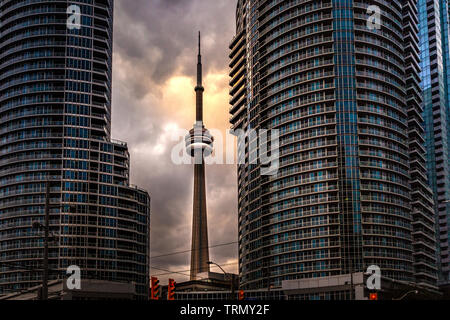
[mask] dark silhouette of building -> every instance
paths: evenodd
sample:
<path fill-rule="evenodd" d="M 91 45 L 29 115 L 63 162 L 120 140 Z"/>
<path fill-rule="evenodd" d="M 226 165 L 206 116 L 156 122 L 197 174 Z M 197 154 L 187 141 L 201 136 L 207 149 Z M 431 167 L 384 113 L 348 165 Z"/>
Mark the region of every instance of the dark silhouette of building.
<path fill-rule="evenodd" d="M 209 272 L 209 254 L 207 216 L 206 193 L 204 157 L 212 153 L 213 138 L 206 129 L 203 123 L 203 95 L 204 89 L 202 82 L 201 40 L 199 32 L 197 75 L 197 86 L 195 87 L 196 97 L 196 122 L 186 139 L 187 152 L 194 158 L 194 184 L 193 207 L 192 239 L 191 264 L 191 268 L 190 272 L 191 280 L 196 280 L 197 274 L 200 273 Z"/>
<path fill-rule="evenodd" d="M 87 301 L 92 300 L 96 301 L 107 300 L 107 301 L 118 300 L 122 301 L 127 300 L 135 300 L 138 296 L 136 290 L 136 284 L 132 283 L 114 282 L 99 280 L 85 280 L 81 282 L 81 289 L 69 289 L 64 280 L 54 280 L 49 283 L 49 294 L 48 299 L 53 301 L 64 300 L 79 300 Z M 23 290 L 20 292 L 8 294 L 0 297 L 0 301 L 12 301 L 16 300 L 20 301 L 41 300 L 41 285 Z"/>
<path fill-rule="evenodd" d="M 31 1 L 1 0 L 0 5 L 0 294 L 20 291 L 40 284 L 43 252 L 42 232 L 31 227 L 35 221 L 43 223 L 46 186 L 50 182 L 50 232 L 52 236 L 49 254 L 50 280 L 65 277 L 67 266 L 76 265 L 81 268 L 81 279 L 87 279 L 135 283 L 137 295 L 144 298 L 148 297 L 150 200 L 147 192 L 131 185 L 129 181 L 130 159 L 126 142 L 111 140 L 111 101 L 113 0 L 60 1 Z M 68 24 L 68 18 L 77 12 L 76 7 L 80 12 L 80 27 Z"/>
<path fill-rule="evenodd" d="M 360 272 L 361 273 L 354 273 L 352 279 L 350 274 L 339 275 L 322 278 L 309 278 L 297 280 L 288 280 L 282 281 L 282 285 L 271 289 L 266 288 L 251 290 L 237 290 L 231 291 L 227 286 L 227 282 L 221 284 L 220 279 L 214 279 L 207 282 L 197 281 L 188 282 L 177 285 L 177 289 L 175 295 L 175 300 L 238 300 L 240 292 L 246 301 L 281 300 L 369 300 L 371 293 L 377 293 L 377 300 L 436 300 L 445 299 L 444 295 L 438 291 L 432 289 L 428 286 L 394 280 L 387 278 L 381 278 L 381 284 L 382 290 L 378 291 L 371 291 L 366 286 L 368 275 Z M 167 295 L 167 288 L 163 288 L 163 300 Z"/>
<path fill-rule="evenodd" d="M 196 280 L 192 280 L 180 283 L 176 283 L 176 290 L 175 299 L 178 300 L 182 294 L 189 293 L 223 292 L 227 292 L 227 299 L 234 298 L 238 290 L 239 284 L 239 280 L 237 275 L 233 274 L 228 274 L 209 272 L 201 273 L 196 275 Z M 164 285 L 161 289 L 162 295 L 161 293 L 162 300 L 167 299 L 168 287 Z"/>
<path fill-rule="evenodd" d="M 281 286 L 283 281 L 330 277 L 366 271 L 371 264 L 379 266 L 385 278 L 436 287 L 436 248 L 432 193 L 427 185 L 419 71 L 418 21 L 416 1 L 398 1 L 284 0 L 260 1 L 238 0 L 235 35 L 230 44 L 231 125 L 233 129 L 257 129 L 279 130 L 279 171 L 274 175 L 261 175 L 262 164 L 251 164 L 254 141 L 250 134 L 244 141 L 245 146 L 238 156 L 246 161 L 238 167 L 239 235 L 239 254 L 241 289 L 258 289 Z M 377 17 L 369 13 L 371 4 L 380 9 L 380 24 L 369 22 Z"/>

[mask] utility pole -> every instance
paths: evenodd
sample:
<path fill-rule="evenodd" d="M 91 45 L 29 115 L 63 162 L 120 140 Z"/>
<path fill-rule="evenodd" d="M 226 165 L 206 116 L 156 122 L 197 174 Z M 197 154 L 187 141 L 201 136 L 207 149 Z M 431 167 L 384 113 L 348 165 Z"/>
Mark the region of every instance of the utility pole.
<path fill-rule="evenodd" d="M 50 181 L 46 181 L 45 204 L 45 215 L 44 224 L 37 222 L 33 223 L 32 227 L 36 229 L 44 230 L 44 250 L 42 266 L 42 288 L 40 296 L 40 300 L 48 300 L 48 280 L 49 268 L 48 264 L 49 256 L 49 221 L 50 199 Z"/>
<path fill-rule="evenodd" d="M 354 271 L 353 264 L 354 263 L 353 258 L 350 258 L 349 264 L 350 278 L 351 293 L 350 298 L 352 301 L 355 300 L 355 288 L 353 274 Z M 352 247 L 353 249 L 353 244 Z"/>
<path fill-rule="evenodd" d="M 353 275 L 353 262 L 351 262 L 350 277 L 351 275 L 351 299 L 352 301 L 355 300 L 355 289 Z"/>
<path fill-rule="evenodd" d="M 234 276 L 232 275 L 230 275 L 231 281 L 231 291 L 232 299 L 234 299 L 234 291 L 235 293 L 234 284 Z"/>
<path fill-rule="evenodd" d="M 50 183 L 48 180 L 46 184 L 45 208 L 45 214 L 44 237 L 44 255 L 43 268 L 42 291 L 42 300 L 48 300 L 48 256 L 49 246 L 48 242 L 49 238 L 49 215 L 50 187 Z"/>

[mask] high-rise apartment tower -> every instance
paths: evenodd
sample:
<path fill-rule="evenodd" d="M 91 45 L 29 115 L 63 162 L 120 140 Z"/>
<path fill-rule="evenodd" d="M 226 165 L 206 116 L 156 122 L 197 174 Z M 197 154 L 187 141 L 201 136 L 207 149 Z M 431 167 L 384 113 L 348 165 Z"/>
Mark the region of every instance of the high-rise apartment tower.
<path fill-rule="evenodd" d="M 96 279 L 137 283 L 137 295 L 146 298 L 148 290 L 148 275 L 150 200 L 147 192 L 129 184 L 129 155 L 126 143 L 111 140 L 111 89 L 113 6 L 113 0 L 54 1 L 2 0 L 0 4 L 0 294 L 21 290 L 41 284 L 43 248 L 43 233 L 32 226 L 36 222 L 44 223 L 46 184 L 50 182 L 50 230 L 49 269 L 50 279 L 65 277 L 67 267 L 73 265 L 80 267 L 82 279 Z M 77 25 L 78 12 L 81 24 Z"/>
<path fill-rule="evenodd" d="M 438 249 L 438 260 L 440 284 L 450 286 L 450 254 L 449 249 L 450 235 L 449 231 L 450 221 L 450 92 L 448 87 L 450 83 L 450 52 L 449 39 L 450 35 L 449 24 L 449 6 L 447 0 L 418 0 L 419 17 L 421 60 L 421 82 L 423 93 L 423 117 L 425 122 L 427 158 L 427 167 L 429 182 L 434 194 Z"/>
<path fill-rule="evenodd" d="M 238 167 L 239 207 L 239 264 L 242 288 L 250 289 L 280 286 L 283 280 L 323 277 L 365 271 L 371 265 L 379 266 L 384 277 L 436 286 L 436 248 L 432 193 L 427 184 L 422 120 L 419 59 L 418 14 L 416 1 L 310 0 L 239 0 L 237 5 L 236 34 L 230 45 L 231 124 L 233 129 L 259 129 L 280 130 L 279 169 L 277 175 L 265 176 L 261 174 L 261 165 L 249 162 L 255 142 L 250 134 L 245 143 L 245 164 Z"/>

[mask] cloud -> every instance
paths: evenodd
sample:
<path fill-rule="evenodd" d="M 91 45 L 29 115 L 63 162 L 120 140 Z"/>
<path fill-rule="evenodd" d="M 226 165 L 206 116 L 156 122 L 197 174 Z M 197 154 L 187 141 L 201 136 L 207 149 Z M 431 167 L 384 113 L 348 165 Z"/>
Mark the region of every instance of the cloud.
<path fill-rule="evenodd" d="M 224 132 L 229 128 L 228 119 L 228 43 L 233 38 L 235 19 L 235 1 L 225 0 L 115 0 L 113 87 L 113 137 L 128 142 L 131 156 L 131 182 L 148 190 L 152 199 L 151 236 L 151 256 L 157 256 L 190 249 L 192 211 L 193 167 L 188 165 L 177 166 L 173 164 L 170 157 L 172 148 L 177 142 L 171 141 L 171 131 L 177 128 L 190 129 L 195 119 L 195 96 L 194 91 L 196 70 L 197 32 L 202 30 L 202 50 L 204 65 L 205 107 L 205 123 L 209 129 L 217 128 Z M 237 240 L 237 183 L 235 166 L 216 165 L 207 167 L 207 188 L 209 235 L 210 245 L 232 242 Z M 189 270 L 190 261 L 189 253 L 154 259 L 151 265 L 174 271 Z M 228 264 L 237 262 L 237 245 L 210 249 L 210 258 L 219 263 Z M 237 264 L 224 267 L 228 272 L 237 272 Z M 181 275 L 170 275 L 179 281 L 188 280 Z M 152 270 L 152 274 L 161 274 L 165 271 Z"/>

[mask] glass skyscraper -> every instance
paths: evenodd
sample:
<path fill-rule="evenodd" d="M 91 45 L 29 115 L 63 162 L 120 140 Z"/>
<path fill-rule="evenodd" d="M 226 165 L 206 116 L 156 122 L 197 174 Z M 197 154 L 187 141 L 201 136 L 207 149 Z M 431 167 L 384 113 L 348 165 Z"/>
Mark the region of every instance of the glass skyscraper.
<path fill-rule="evenodd" d="M 283 280 L 318 278 L 364 271 L 371 265 L 379 266 L 384 277 L 435 287 L 437 282 L 435 224 L 432 194 L 426 177 L 423 121 L 422 117 L 419 61 L 418 14 L 416 1 L 314 0 L 239 0 L 237 6 L 236 35 L 230 43 L 231 129 L 259 129 L 280 130 L 279 169 L 276 175 L 268 176 L 261 174 L 262 165 L 252 163 L 256 137 L 249 134 L 238 154 L 246 163 L 238 167 L 239 239 L 239 269 L 242 289 L 256 289 L 280 286 Z M 367 22 L 374 15 L 367 10 L 373 5 L 380 9 L 380 28 Z"/>
<path fill-rule="evenodd" d="M 429 181 L 434 195 L 438 246 L 439 278 L 442 285 L 450 285 L 450 262 L 449 249 L 450 235 L 449 231 L 450 221 L 450 153 L 449 145 L 450 137 L 450 93 L 448 88 L 450 81 L 449 12 L 448 0 L 418 0 L 420 22 L 421 72 L 421 82 L 423 93 L 423 115 L 426 131 L 427 167 Z"/>
<path fill-rule="evenodd" d="M 75 265 L 81 268 L 82 278 L 136 283 L 138 295 L 146 299 L 148 291 L 150 200 L 147 192 L 129 184 L 129 155 L 126 143 L 111 140 L 111 89 L 113 6 L 113 0 L 54 1 L 34 0 L 0 0 L 0 294 L 18 291 L 40 284 L 43 252 L 43 232 L 32 228 L 33 222 L 44 222 L 46 183 L 50 183 L 50 232 L 52 236 L 49 254 L 50 279 L 63 278 L 68 266 Z M 77 12 L 76 7 L 81 11 L 81 27 L 68 26 L 68 19 Z"/>

